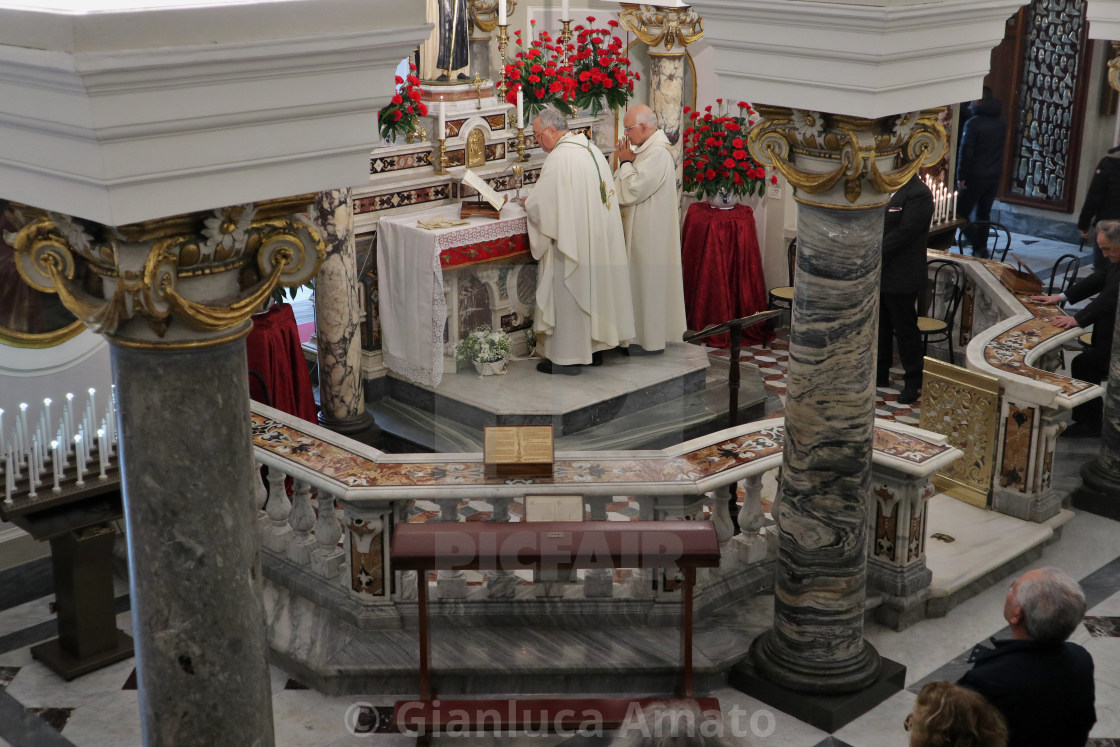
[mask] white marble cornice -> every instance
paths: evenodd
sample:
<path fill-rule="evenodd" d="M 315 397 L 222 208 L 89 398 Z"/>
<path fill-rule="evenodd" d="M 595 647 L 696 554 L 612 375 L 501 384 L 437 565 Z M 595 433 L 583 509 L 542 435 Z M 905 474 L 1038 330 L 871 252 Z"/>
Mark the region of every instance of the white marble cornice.
<path fill-rule="evenodd" d="M 117 8 L 83 15 L 64 8 L 77 0 L 49 0 L 56 8 L 13 8 L 10 1 L 0 7 L 0 196 L 113 225 L 299 193 L 314 192 L 368 181 L 368 153 L 377 141 L 376 112 L 393 93 L 393 69 L 428 32 L 422 5 L 410 0 L 266 0 L 245 2 L 148 0 L 140 10 Z M 123 6 L 123 0 L 102 0 L 100 6 Z"/>
<path fill-rule="evenodd" d="M 868 117 L 878 117 L 977 98 L 990 65 L 990 51 L 1003 39 L 1005 23 L 1026 0 L 884 0 L 841 3 L 823 0 L 696 0 L 691 6 L 705 18 L 705 41 L 715 49 L 721 95 L 767 104 Z"/>
<path fill-rule="evenodd" d="M 1090 39 L 1120 40 L 1120 0 L 1087 0 L 1086 17 L 1089 22 L 1089 30 L 1088 35 Z"/>

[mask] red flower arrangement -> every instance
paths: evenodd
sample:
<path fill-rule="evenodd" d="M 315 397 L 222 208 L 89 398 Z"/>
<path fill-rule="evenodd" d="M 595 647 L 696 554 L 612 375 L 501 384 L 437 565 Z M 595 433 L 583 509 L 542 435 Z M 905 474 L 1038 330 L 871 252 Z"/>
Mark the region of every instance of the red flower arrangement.
<path fill-rule="evenodd" d="M 716 99 L 720 110 L 718 115 L 712 113 L 713 106 L 706 106 L 703 114 L 685 107 L 684 111 L 693 123 L 684 131 L 683 186 L 685 190 L 694 190 L 699 199 L 714 196 L 722 190 L 737 195 L 764 195 L 767 182 L 765 169 L 751 159 L 746 147 L 746 130 L 755 123 L 749 117 L 755 114 L 750 105 L 743 101 L 737 103 L 738 115 L 725 115 L 723 99 Z M 777 184 L 777 176 L 771 176 L 770 183 Z"/>
<path fill-rule="evenodd" d="M 506 97 L 507 103 L 516 104 L 517 91 L 522 89 L 526 122 L 550 104 L 570 117 L 574 112 L 570 103 L 575 97 L 576 82 L 565 56 L 567 52 L 574 50 L 574 45 L 564 46 L 554 41 L 548 32 L 542 32 L 539 36 L 531 40 L 527 49 L 519 48 L 513 61 L 505 66 L 505 75 L 510 84 Z M 521 29 L 515 32 L 515 45 L 522 47 Z"/>
<path fill-rule="evenodd" d="M 614 19 L 607 22 L 609 28 L 596 28 L 590 25 L 595 23 L 595 16 L 587 16 L 588 28 L 578 24 L 575 28 L 578 51 L 568 57 L 577 86 L 574 101 L 579 108 L 590 109 L 593 116 L 602 109 L 624 107 L 633 94 L 635 81 L 640 80 L 640 74 L 629 71 L 630 61 L 624 54 L 622 40 L 612 32 L 620 25 Z"/>
<path fill-rule="evenodd" d="M 410 135 L 418 129 L 419 116 L 427 115 L 429 108 L 421 101 L 422 93 L 419 79 L 415 74 L 416 68 L 415 64 L 409 63 L 410 72 L 406 78 L 395 76 L 396 91 L 389 104 L 379 111 L 379 127 L 382 137 L 388 140 L 395 140 L 398 134 Z"/>

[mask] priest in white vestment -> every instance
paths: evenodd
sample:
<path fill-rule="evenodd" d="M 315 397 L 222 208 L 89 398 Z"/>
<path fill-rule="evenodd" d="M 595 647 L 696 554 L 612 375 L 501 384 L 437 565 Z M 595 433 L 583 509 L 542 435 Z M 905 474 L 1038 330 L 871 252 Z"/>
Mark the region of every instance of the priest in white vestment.
<path fill-rule="evenodd" d="M 621 218 L 609 166 L 601 151 L 583 135 L 569 132 L 567 118 L 551 107 L 533 119 L 533 131 L 537 141 L 548 154 L 536 183 L 524 202 L 532 254 L 539 261 L 534 324 L 538 347 L 546 358 L 538 364 L 538 370 L 548 373 L 578 374 L 581 366 L 601 362 L 601 351 L 629 343 L 635 334 L 629 275 Z"/>
<path fill-rule="evenodd" d="M 675 160 L 667 137 L 657 126 L 656 114 L 646 105 L 637 105 L 629 109 L 624 117 L 625 135 L 618 143 L 616 154 L 620 164 L 614 176 L 615 191 L 621 208 L 628 257 L 636 327 L 636 344 L 629 347 L 630 354 L 654 354 L 663 352 L 667 341 L 680 342 L 686 329 L 678 198 Z"/>

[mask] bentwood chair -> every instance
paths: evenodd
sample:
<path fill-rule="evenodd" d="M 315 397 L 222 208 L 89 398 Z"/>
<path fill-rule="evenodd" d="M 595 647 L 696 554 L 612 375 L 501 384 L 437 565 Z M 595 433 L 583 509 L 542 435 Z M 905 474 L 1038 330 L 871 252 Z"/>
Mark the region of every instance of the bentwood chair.
<path fill-rule="evenodd" d="M 1076 281 L 1080 266 L 1080 258 L 1074 254 L 1064 254 L 1056 260 L 1053 266 L 1047 288 L 1046 295 L 1052 295 L 1056 292 L 1063 293 Z"/>
<path fill-rule="evenodd" d="M 793 288 L 797 246 L 797 240 L 795 236 L 789 243 L 787 248 L 788 270 L 789 285 L 770 288 L 768 295 L 768 308 L 792 310 Z"/>
<path fill-rule="evenodd" d="M 955 318 L 965 291 L 966 276 L 962 266 L 954 261 L 935 259 L 927 262 L 928 280 L 926 291 L 920 295 L 918 311 L 919 315 L 918 324 L 923 343 L 923 356 L 928 352 L 928 346 L 931 341 L 947 342 L 950 363 L 954 361 L 953 338 L 953 329 Z"/>
<path fill-rule="evenodd" d="M 966 241 L 975 243 L 977 235 L 987 235 L 986 243 L 991 258 L 996 259 L 999 252 L 998 261 L 1004 262 L 1011 245 L 1011 237 L 1009 229 L 999 223 L 986 221 L 976 221 L 968 223 L 960 229 L 957 238 L 957 248 L 959 253 L 964 254 L 964 246 Z"/>

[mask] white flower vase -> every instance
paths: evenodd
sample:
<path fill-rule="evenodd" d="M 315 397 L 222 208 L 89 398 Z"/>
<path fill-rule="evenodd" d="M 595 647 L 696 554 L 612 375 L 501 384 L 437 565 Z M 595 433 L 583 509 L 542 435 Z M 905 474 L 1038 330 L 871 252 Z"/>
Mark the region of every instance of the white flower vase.
<path fill-rule="evenodd" d="M 501 360 L 486 362 L 472 360 L 472 364 L 480 376 L 501 375 L 505 375 L 508 359 L 499 359 Z"/>
<path fill-rule="evenodd" d="M 715 207 L 723 209 L 729 209 L 739 205 L 739 199 L 737 195 L 721 188 L 718 192 L 707 197 L 707 202 Z"/>

